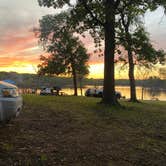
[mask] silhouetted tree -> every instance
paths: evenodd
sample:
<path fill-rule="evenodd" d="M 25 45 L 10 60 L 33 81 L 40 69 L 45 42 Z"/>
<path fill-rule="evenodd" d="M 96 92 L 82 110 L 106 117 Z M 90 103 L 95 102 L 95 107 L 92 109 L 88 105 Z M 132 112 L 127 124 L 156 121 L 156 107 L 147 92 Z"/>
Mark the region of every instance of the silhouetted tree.
<path fill-rule="evenodd" d="M 57 75 L 62 74 L 71 74 L 73 77 L 74 93 L 77 97 L 77 76 L 78 74 L 83 76 L 88 74 L 88 66 L 87 64 L 89 57 L 86 50 L 83 45 L 78 38 L 73 35 L 72 31 L 71 29 L 64 26 L 66 19 L 66 13 L 60 13 L 62 14 L 54 15 L 56 16 L 50 15 L 44 16 L 40 21 L 40 27 L 37 32 L 38 32 L 38 37 L 40 42 L 44 47 L 45 51 L 50 55 L 48 56 L 41 56 L 41 60 L 42 62 L 39 66 L 39 74 L 49 74 L 53 75 L 53 74 Z"/>
<path fill-rule="evenodd" d="M 119 36 L 119 44 L 124 47 L 127 52 L 127 59 L 122 59 L 123 55 L 120 57 L 124 62 L 129 64 L 129 72 L 128 72 L 130 84 L 130 101 L 135 102 L 137 102 L 136 92 L 135 77 L 134 75 L 135 65 L 143 65 L 148 68 L 157 63 L 161 63 L 161 64 L 165 62 L 165 52 L 162 50 L 155 50 L 155 49 L 151 43 L 149 38 L 149 34 L 145 31 L 140 20 L 139 21 L 138 15 L 144 14 L 145 10 L 140 8 L 135 5 L 133 7 L 132 5 L 128 7 L 132 9 L 131 10 L 127 9 L 127 10 L 122 9 L 121 15 L 119 23 L 120 27 Z"/>
<path fill-rule="evenodd" d="M 166 5 L 164 0 L 135 0 L 79 0 L 75 1 L 69 0 L 38 0 L 40 6 L 54 7 L 56 9 L 66 7 L 70 9 L 71 16 L 68 20 L 69 24 L 73 26 L 78 33 L 82 33 L 87 30 L 94 38 L 95 43 L 99 45 L 102 38 L 105 42 L 104 55 L 104 92 L 103 101 L 105 104 L 116 105 L 118 104 L 115 94 L 115 86 L 114 67 L 115 47 L 116 43 L 115 40 L 116 32 L 115 30 L 117 26 L 116 17 L 120 14 L 119 9 L 129 7 L 134 1 L 134 4 L 141 8 L 146 8 L 146 9 L 150 8 L 151 10 L 155 9 L 160 5 Z M 132 8 L 127 8 L 130 10 Z"/>

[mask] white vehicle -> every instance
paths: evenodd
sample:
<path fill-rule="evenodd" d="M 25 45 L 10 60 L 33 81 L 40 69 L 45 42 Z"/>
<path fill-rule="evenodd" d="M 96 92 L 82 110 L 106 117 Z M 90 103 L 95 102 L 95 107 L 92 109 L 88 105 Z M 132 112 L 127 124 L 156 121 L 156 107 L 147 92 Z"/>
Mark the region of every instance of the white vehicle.
<path fill-rule="evenodd" d="M 103 97 L 103 88 L 97 89 L 99 88 L 90 88 L 86 90 L 85 95 L 85 96 L 90 97 L 90 96 L 97 97 Z M 120 99 L 122 96 L 120 92 L 117 91 L 115 92 L 117 99 Z"/>
<path fill-rule="evenodd" d="M 41 89 L 40 94 L 41 95 L 60 95 L 60 92 L 61 88 L 57 86 L 49 88 L 45 88 L 45 87 Z"/>
<path fill-rule="evenodd" d="M 52 95 L 53 93 L 53 89 L 51 88 L 43 88 L 42 90 L 41 88 L 40 95 Z"/>
<path fill-rule="evenodd" d="M 1 81 L 0 82 L 0 122 L 7 122 L 9 121 L 13 118 L 18 116 L 21 110 L 23 105 L 23 101 L 22 98 L 19 93 L 18 87 L 12 84 Z"/>

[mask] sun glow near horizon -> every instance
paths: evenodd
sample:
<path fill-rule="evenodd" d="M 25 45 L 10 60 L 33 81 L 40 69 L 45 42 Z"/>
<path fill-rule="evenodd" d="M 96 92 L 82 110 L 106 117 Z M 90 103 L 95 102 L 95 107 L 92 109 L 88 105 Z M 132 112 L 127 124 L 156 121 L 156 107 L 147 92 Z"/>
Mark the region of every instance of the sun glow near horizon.
<path fill-rule="evenodd" d="M 37 72 L 37 68 L 38 64 L 31 64 L 27 62 L 28 63 L 24 62 L 23 63 L 21 62 L 14 62 L 12 65 L 8 66 L 0 67 L 0 71 L 11 72 L 23 73 L 36 74 Z M 91 64 L 93 65 L 89 65 L 89 72 L 90 72 L 88 76 L 88 78 L 103 78 L 103 76 L 104 64 Z"/>
<path fill-rule="evenodd" d="M 37 67 L 39 63 L 36 63 L 24 62 L 17 61 L 8 66 L 0 67 L 0 71 L 11 72 L 23 73 L 36 74 L 38 69 Z M 104 64 L 102 63 L 97 63 L 95 64 L 89 64 L 89 76 L 88 74 L 87 78 L 102 79 L 104 78 Z M 120 79 L 120 78 L 122 79 L 127 78 L 125 73 L 123 72 L 122 72 L 120 77 L 119 73 L 115 70 L 115 77 L 116 79 Z"/>
<path fill-rule="evenodd" d="M 14 62 L 10 65 L 6 66 L 2 66 L 2 68 L 0 65 L 0 71 L 11 72 L 23 73 L 36 74 L 37 72 L 38 67 L 37 69 L 37 67 L 39 63 L 38 64 L 36 63 L 32 63 L 34 64 L 27 62 L 16 61 Z M 104 68 L 104 64 L 90 64 L 89 67 L 89 72 L 90 72 L 88 76 L 88 78 L 103 78 Z"/>
<path fill-rule="evenodd" d="M 100 63 L 102 64 L 93 64 L 89 65 L 89 72 L 90 72 L 88 76 L 88 78 L 99 78 L 99 79 L 104 77 L 104 73 L 103 75 L 104 71 L 104 64 Z"/>
<path fill-rule="evenodd" d="M 0 71 L 11 72 L 24 73 L 35 74 L 36 73 L 35 69 L 37 66 L 27 63 L 16 62 L 15 64 L 14 62 L 14 64 L 10 66 L 0 67 Z"/>

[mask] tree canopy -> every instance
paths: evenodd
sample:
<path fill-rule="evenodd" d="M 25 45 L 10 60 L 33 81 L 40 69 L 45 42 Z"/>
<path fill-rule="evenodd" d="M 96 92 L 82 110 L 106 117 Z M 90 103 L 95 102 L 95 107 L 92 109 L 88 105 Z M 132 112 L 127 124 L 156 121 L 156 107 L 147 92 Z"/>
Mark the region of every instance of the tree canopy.
<path fill-rule="evenodd" d="M 56 16 L 50 15 L 44 16 L 40 21 L 40 28 L 38 31 L 38 35 L 40 43 L 42 44 L 45 50 L 49 55 L 48 57 L 44 56 L 41 56 L 42 65 L 41 63 L 39 66 L 39 74 L 53 74 L 57 75 L 62 74 L 69 74 L 73 76 L 74 85 L 75 89 L 75 95 L 77 95 L 77 75 L 81 75 L 83 76 L 88 74 L 88 66 L 87 64 L 89 57 L 86 50 L 81 42 L 77 37 L 73 35 L 72 30 L 68 28 L 63 26 L 65 23 L 66 17 L 66 13 L 60 13 L 62 14 L 54 15 Z"/>
<path fill-rule="evenodd" d="M 55 9 L 60 8 L 67 7 L 70 11 L 70 15 L 67 23 L 69 27 L 72 26 L 77 33 L 82 33 L 88 31 L 94 39 L 96 44 L 100 45 L 101 40 L 104 40 L 105 45 L 104 50 L 104 87 L 104 91 L 103 102 L 106 104 L 116 105 L 118 103 L 115 96 L 115 79 L 114 66 L 115 50 L 117 33 L 118 23 L 118 19 L 117 19 L 121 12 L 124 14 L 127 10 L 129 14 L 132 10 L 136 13 L 142 11 L 142 13 L 146 12 L 148 9 L 153 10 L 162 5 L 165 8 L 166 4 L 165 0 L 126 0 L 79 0 L 75 1 L 69 0 L 38 0 L 40 6 L 54 7 Z M 130 19 L 133 21 L 133 18 Z"/>

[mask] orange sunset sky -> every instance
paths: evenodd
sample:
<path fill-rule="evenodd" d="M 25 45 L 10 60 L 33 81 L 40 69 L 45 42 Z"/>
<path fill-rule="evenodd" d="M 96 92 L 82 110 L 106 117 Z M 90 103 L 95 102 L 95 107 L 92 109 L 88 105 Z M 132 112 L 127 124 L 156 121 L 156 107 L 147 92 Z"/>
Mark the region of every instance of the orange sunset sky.
<path fill-rule="evenodd" d="M 44 8 L 39 7 L 37 0 L 0 0 L 0 71 L 13 71 L 21 73 L 36 73 L 37 65 L 40 63 L 39 58 L 41 54 L 43 54 L 42 48 L 38 44 L 38 39 L 36 39 L 32 30 L 33 28 L 38 26 L 38 21 L 43 15 L 50 14 L 54 14 L 60 11 L 59 10 Z M 148 12 L 145 17 L 144 21 L 145 21 L 146 30 L 151 33 L 151 39 L 155 47 L 164 49 L 166 52 L 166 16 L 164 16 L 163 11 L 160 7 L 158 10 L 152 13 Z M 89 61 L 90 69 L 90 73 L 89 77 L 98 78 L 103 78 L 103 57 L 99 57 L 93 54 L 92 54 Z M 94 48 L 92 40 L 88 37 L 83 40 L 89 53 L 92 53 Z M 116 70 L 116 78 L 127 78 L 127 73 L 123 73 L 119 74 L 118 70 Z"/>

